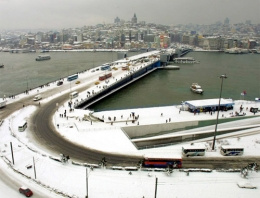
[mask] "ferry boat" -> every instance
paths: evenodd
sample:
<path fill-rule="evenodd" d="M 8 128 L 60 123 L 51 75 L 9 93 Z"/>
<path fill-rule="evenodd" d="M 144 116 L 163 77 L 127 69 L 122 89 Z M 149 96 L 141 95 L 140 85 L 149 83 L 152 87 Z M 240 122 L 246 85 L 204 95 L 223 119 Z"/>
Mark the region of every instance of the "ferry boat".
<path fill-rule="evenodd" d="M 36 61 L 48 60 L 51 59 L 50 55 L 39 55 L 36 59 Z"/>
<path fill-rule="evenodd" d="M 231 54 L 245 54 L 249 53 L 249 50 L 248 49 L 240 48 L 235 47 L 235 48 L 226 49 L 225 52 Z"/>
<path fill-rule="evenodd" d="M 175 58 L 174 61 L 176 63 L 193 63 L 191 64 L 195 63 L 199 63 L 199 61 L 197 61 L 192 57 L 181 57 L 179 58 Z"/>
<path fill-rule="evenodd" d="M 195 93 L 202 94 L 203 92 L 203 91 L 200 85 L 197 84 L 199 83 L 192 83 L 191 88 L 190 86 L 191 91 L 193 91 Z"/>

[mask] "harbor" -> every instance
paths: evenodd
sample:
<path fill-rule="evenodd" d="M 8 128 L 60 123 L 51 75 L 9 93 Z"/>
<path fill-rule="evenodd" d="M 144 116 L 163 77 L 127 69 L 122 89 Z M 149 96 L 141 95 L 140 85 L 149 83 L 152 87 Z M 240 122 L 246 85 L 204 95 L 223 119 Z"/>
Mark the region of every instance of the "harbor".
<path fill-rule="evenodd" d="M 231 57 L 228 54 L 216 52 L 189 52 L 188 56 L 200 60 L 200 64 L 173 64 L 181 69 L 172 72 L 165 69 L 159 69 L 145 76 L 141 81 L 137 81 L 104 99 L 101 102 L 91 106 L 92 109 L 100 110 L 130 108 L 140 107 L 159 106 L 178 104 L 182 101 L 199 99 L 216 98 L 219 96 L 219 80 L 218 76 L 224 72 L 229 76 L 224 85 L 223 97 L 235 99 L 248 99 L 252 100 L 259 97 L 260 93 L 258 78 L 259 67 L 257 63 L 260 61 L 260 56 L 256 54 L 245 54 L 242 56 Z M 33 89 L 65 78 L 71 74 L 85 72 L 108 62 L 113 62 L 117 60 L 117 53 L 113 52 L 101 52 L 97 53 L 89 52 L 49 52 L 52 60 L 35 62 L 36 53 L 30 53 L 14 54 L 2 52 L 0 54 L 1 59 L 5 64 L 5 68 L 1 69 L 0 76 L 2 80 L 0 87 L 0 97 L 15 95 L 22 93 L 28 89 Z M 193 94 L 190 90 L 190 85 L 195 82 L 199 83 L 203 87 L 204 95 Z M 240 94 L 246 89 L 247 94 L 243 96 Z M 129 57 L 137 53 L 128 53 Z"/>

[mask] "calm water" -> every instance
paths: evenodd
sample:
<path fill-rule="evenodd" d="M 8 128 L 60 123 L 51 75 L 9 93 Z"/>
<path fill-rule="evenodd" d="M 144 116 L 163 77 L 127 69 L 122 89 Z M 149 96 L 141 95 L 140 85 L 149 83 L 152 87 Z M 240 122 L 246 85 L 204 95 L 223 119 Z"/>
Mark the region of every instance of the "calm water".
<path fill-rule="evenodd" d="M 158 70 L 107 98 L 91 107 L 96 110 L 130 108 L 178 104 L 182 101 L 189 100 L 215 98 L 219 97 L 221 81 L 219 77 L 221 74 L 225 74 L 229 77 L 224 80 L 222 96 L 225 98 L 242 99 L 241 92 L 246 90 L 247 94 L 244 99 L 252 100 L 256 97 L 260 97 L 260 55 L 254 54 L 235 55 L 220 53 L 192 52 L 186 56 L 191 56 L 200 61 L 200 64 L 182 64 L 180 70 Z M 1 80 L 0 89 L 0 97 L 16 94 L 22 92 L 28 88 L 33 88 L 38 86 L 58 79 L 102 64 L 108 62 L 115 61 L 118 53 L 112 52 L 50 52 L 51 60 L 36 62 L 37 53 L 15 54 L 0 52 L 0 62 L 5 64 L 5 68 L 0 69 L 0 76 Z M 200 83 L 204 91 L 203 95 L 196 94 L 190 91 L 189 87 L 194 82 Z"/>
<path fill-rule="evenodd" d="M 103 100 L 92 107 L 94 109 L 98 110 L 128 108 L 138 107 L 157 106 L 179 104 L 183 101 L 190 100 L 215 98 L 219 98 L 221 82 L 220 75 L 225 74 L 229 77 L 223 81 L 223 85 L 222 98 L 243 99 L 240 92 L 246 90 L 247 94 L 244 99 L 254 100 L 256 97 L 260 97 L 260 55 L 254 54 L 232 55 L 231 54 L 202 52 L 192 52 L 186 56 L 191 56 L 200 61 L 200 64 L 184 64 L 180 65 L 180 70 L 158 70 L 149 75 L 119 92 Z M 190 91 L 189 87 L 194 82 L 200 83 L 204 91 L 203 95 L 196 94 Z"/>
<path fill-rule="evenodd" d="M 4 63 L 5 68 L 0 70 L 1 85 L 0 86 L 0 97 L 3 97 L 3 94 L 10 95 L 20 93 L 24 91 L 28 88 L 33 88 L 46 83 L 51 82 L 63 77 L 100 65 L 107 62 L 115 61 L 117 57 L 117 53 L 113 52 L 104 52 L 100 53 L 88 52 L 50 52 L 51 60 L 45 61 L 35 61 L 35 58 L 41 53 L 27 53 L 15 54 L 4 52 L 0 52 L 0 63 Z"/>

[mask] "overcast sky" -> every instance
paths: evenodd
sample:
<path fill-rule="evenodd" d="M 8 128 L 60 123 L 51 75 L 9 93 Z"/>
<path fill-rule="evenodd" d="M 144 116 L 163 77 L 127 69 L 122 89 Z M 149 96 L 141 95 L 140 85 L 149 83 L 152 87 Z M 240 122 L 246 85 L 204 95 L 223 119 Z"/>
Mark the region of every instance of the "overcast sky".
<path fill-rule="evenodd" d="M 260 0 L 0 0 L 0 30 L 9 29 L 25 29 L 51 28 L 56 29 L 81 27 L 101 23 L 112 23 L 117 15 L 120 19 L 131 20 L 135 12 L 139 21 L 143 21 L 169 25 L 184 24 L 192 23 L 197 24 L 211 24 L 217 21 L 223 22 L 226 17 L 230 18 L 230 23 L 244 22 L 249 19 L 253 24 L 260 23 Z"/>

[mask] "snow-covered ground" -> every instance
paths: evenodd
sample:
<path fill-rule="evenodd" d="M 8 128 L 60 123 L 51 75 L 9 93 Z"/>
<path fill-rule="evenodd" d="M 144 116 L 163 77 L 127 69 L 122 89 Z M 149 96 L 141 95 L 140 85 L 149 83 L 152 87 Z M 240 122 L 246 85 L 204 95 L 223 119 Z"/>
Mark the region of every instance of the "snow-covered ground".
<path fill-rule="evenodd" d="M 157 197 L 168 197 L 170 193 L 174 197 L 251 197 L 259 197 L 260 177 L 259 173 L 254 172 L 250 172 L 247 179 L 241 177 L 240 172 L 229 173 L 213 171 L 211 172 L 190 172 L 188 176 L 185 171 L 175 170 L 170 175 L 165 172 L 147 171 L 132 171 L 131 176 L 127 170 L 112 170 L 108 168 L 95 168 L 92 170 L 83 166 L 72 164 L 70 160 L 68 163 L 61 163 L 52 159 L 60 159 L 60 156 L 55 156 L 47 151 L 43 151 L 29 137 L 31 132 L 28 128 L 22 133 L 17 130 L 19 121 L 29 117 L 36 107 L 28 106 L 9 117 L 4 121 L 1 127 L 0 140 L 1 155 L 0 166 L 5 173 L 4 177 L 11 177 L 19 185 L 26 185 L 36 192 L 35 197 L 61 197 L 57 192 L 62 192 L 66 196 L 82 197 L 86 196 L 86 179 L 88 174 L 88 197 L 134 197 L 154 197 L 155 191 L 155 184 L 156 178 L 158 178 L 157 193 Z M 110 152 L 115 152 L 116 147 L 121 152 L 131 151 L 133 153 L 171 152 L 174 150 L 181 150 L 181 145 L 147 150 L 138 151 L 132 147 L 130 142 L 120 131 L 120 127 L 113 127 L 117 130 L 108 127 L 101 130 L 101 126 L 90 125 L 82 131 L 75 131 L 75 127 L 62 130 L 67 126 L 60 126 L 62 133 L 66 138 L 68 134 L 74 134 L 74 141 L 84 144 L 85 146 Z M 245 155 L 259 154 L 260 144 L 260 135 L 255 135 L 250 137 L 227 139 L 225 141 L 231 144 L 239 142 L 240 145 L 245 147 Z M 9 187 L 5 182 L 0 182 L 0 197 L 19 197 L 19 192 Z M 238 183 L 249 183 L 256 186 L 258 189 L 242 189 L 237 186 Z M 10 146 L 10 142 L 12 142 L 14 157 L 14 165 L 12 165 L 12 158 Z M 214 153 L 218 156 L 218 152 L 207 152 L 205 157 L 210 156 Z M 77 119 L 71 118 L 70 124 L 75 125 Z M 96 148 L 96 144 L 104 146 Z M 31 168 L 27 169 L 28 166 L 32 166 Z M 63 118 L 60 118 L 60 123 Z"/>
<path fill-rule="evenodd" d="M 61 158 L 47 150 L 43 150 L 41 145 L 36 144 L 32 138 L 29 127 L 23 132 L 18 132 L 18 125 L 23 120 L 27 120 L 30 126 L 30 117 L 38 106 L 28 106 L 17 111 L 5 119 L 0 128 L 0 172 L 1 176 L 0 183 L 0 197 L 19 197 L 18 186 L 26 185 L 34 191 L 34 197 L 85 197 L 88 193 L 88 197 L 124 198 L 154 197 L 156 177 L 158 178 L 157 197 L 197 197 L 201 198 L 214 197 L 259 197 L 260 191 L 260 173 L 250 172 L 247 178 L 242 178 L 239 172 L 218 172 L 214 170 L 210 172 L 190 172 L 189 176 L 184 170 L 175 170 L 170 174 L 163 172 L 141 170 L 129 172 L 125 170 L 113 170 L 108 167 L 91 169 L 80 164 L 76 165 L 70 160 L 66 163 L 62 163 L 56 160 Z M 53 118 L 56 129 L 63 137 L 87 147 L 112 153 L 125 153 L 135 155 L 143 155 L 151 153 L 171 153 L 180 154 L 182 146 L 190 143 L 138 151 L 121 129 L 121 127 L 137 126 L 137 123 L 126 122 L 132 112 L 139 116 L 139 125 L 159 124 L 164 123 L 171 118 L 171 122 L 178 122 L 192 120 L 216 119 L 216 114 L 206 114 L 194 115 L 185 111 L 179 112 L 178 106 L 159 107 L 97 112 L 93 114 L 97 117 L 104 117 L 107 123 L 83 121 L 84 114 L 88 115 L 89 111 L 77 110 L 70 112 L 66 102 L 57 106 L 57 110 Z M 212 156 L 222 157 L 219 153 L 219 145 L 224 144 L 239 145 L 245 148 L 244 156 L 260 156 L 260 134 L 238 138 L 228 138 L 217 142 L 216 151 L 207 151 L 205 157 Z M 90 82 L 86 78 L 91 76 L 96 79 L 93 72 L 88 71 L 80 75 L 81 85 L 74 85 L 68 90 L 64 90 L 47 98 L 42 98 L 41 103 L 48 102 L 62 93 L 71 91 Z M 260 107 L 260 103 L 249 101 L 236 101 L 234 112 L 238 111 L 241 103 L 247 116 L 252 114 L 245 107 Z M 219 130 L 226 125 L 230 127 L 239 126 L 239 122 L 254 123 L 260 123 L 257 115 L 249 121 L 242 120 L 232 124 L 219 124 Z M 258 189 L 245 189 L 237 187 L 237 183 L 250 183 Z M 28 95 L 22 94 L 13 99 L 8 99 L 7 105 Z M 40 90 L 42 94 L 57 86 L 53 84 Z M 100 91 L 100 86 L 93 86 L 85 91 Z M 109 116 L 123 122 L 114 122 L 112 126 L 107 117 Z M 220 119 L 231 116 L 229 111 L 220 114 Z M 87 93 L 80 93 L 78 99 L 84 98 Z M 118 77 L 126 75 L 124 72 L 114 71 L 118 73 Z M 31 90 L 29 95 L 37 94 L 38 90 Z M 61 117 L 66 109 L 68 118 Z M 208 147 L 208 141 L 199 143 Z M 11 152 L 11 144 L 13 149 L 13 159 Z M 64 85 L 71 84 L 64 81 Z M 248 133 L 254 129 L 247 129 Z M 88 192 L 85 184 L 88 183 Z M 111 79 L 110 84 L 116 79 Z"/>

